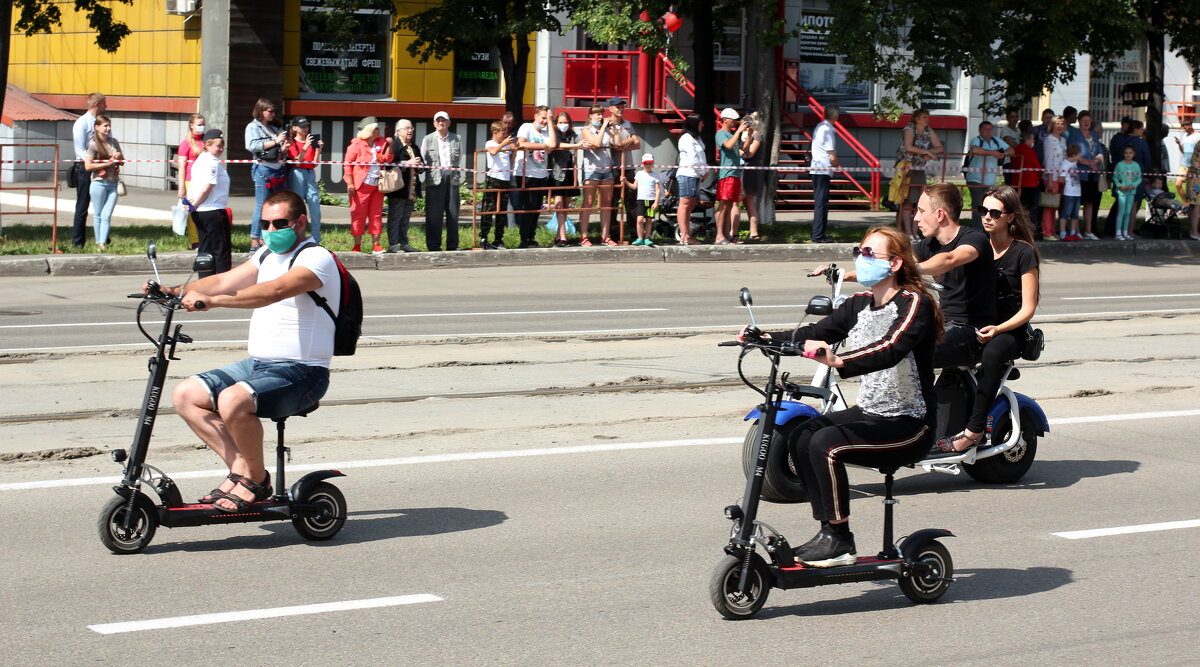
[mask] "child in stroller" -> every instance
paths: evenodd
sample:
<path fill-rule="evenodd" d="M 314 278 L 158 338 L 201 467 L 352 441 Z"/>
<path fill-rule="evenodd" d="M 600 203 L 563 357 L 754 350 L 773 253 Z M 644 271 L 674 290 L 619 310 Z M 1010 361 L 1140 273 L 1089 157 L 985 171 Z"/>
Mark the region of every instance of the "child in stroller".
<path fill-rule="evenodd" d="M 1187 210 L 1187 205 L 1176 199 L 1175 195 L 1163 187 L 1163 178 L 1159 176 L 1150 177 L 1147 193 L 1148 197 L 1149 215 L 1148 219 L 1139 229 L 1141 236 L 1157 238 L 1182 238 L 1183 234 L 1182 223 L 1178 216 L 1183 211 Z"/>
<path fill-rule="evenodd" d="M 657 216 L 653 222 L 652 232 L 662 237 L 679 239 L 678 226 L 676 220 L 676 213 L 679 205 L 677 170 L 673 168 L 668 171 L 663 187 L 663 195 L 657 209 Z M 693 236 L 702 236 L 710 239 L 715 236 L 715 219 L 712 214 L 715 203 L 716 190 L 714 184 L 699 186 L 698 203 L 692 214 L 691 229 Z"/>

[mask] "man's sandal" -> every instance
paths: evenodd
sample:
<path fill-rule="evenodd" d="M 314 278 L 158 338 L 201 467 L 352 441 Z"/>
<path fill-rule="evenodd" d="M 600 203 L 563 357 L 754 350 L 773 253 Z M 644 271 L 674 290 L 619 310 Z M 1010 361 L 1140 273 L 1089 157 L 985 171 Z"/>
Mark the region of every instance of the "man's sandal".
<path fill-rule="evenodd" d="M 254 503 L 267 499 L 274 493 L 270 483 L 270 474 L 268 470 L 264 482 L 255 484 L 249 477 L 231 474 L 231 478 L 236 476 L 235 483 L 249 490 L 254 494 L 252 499 L 248 500 L 230 493 L 218 491 L 213 494 L 213 507 L 221 512 L 232 513 L 244 512 Z M 217 499 L 224 499 L 233 503 L 235 507 L 231 508 L 224 507 L 216 504 Z"/>
<path fill-rule="evenodd" d="M 227 493 L 218 486 L 205 495 L 200 497 L 197 502 L 200 504 L 210 504 L 217 498 L 221 496 L 217 495 Z M 236 478 L 240 476 L 231 472 L 225 479 L 235 481 L 236 486 Z"/>

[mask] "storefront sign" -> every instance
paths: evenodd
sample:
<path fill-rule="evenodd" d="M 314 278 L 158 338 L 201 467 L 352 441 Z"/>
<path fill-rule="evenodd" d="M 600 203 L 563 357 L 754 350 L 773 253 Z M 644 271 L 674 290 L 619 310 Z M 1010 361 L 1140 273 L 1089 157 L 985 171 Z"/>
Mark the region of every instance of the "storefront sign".
<path fill-rule="evenodd" d="M 844 109 L 869 110 L 871 103 L 871 85 L 866 82 L 850 82 L 847 77 L 851 69 L 842 55 L 831 53 L 828 46 L 828 32 L 833 23 L 833 15 L 807 12 L 802 16 L 799 40 L 800 62 L 797 75 L 799 83 L 823 104 L 835 104 Z"/>
<path fill-rule="evenodd" d="M 346 44 L 335 43 L 333 35 L 324 31 L 322 23 L 316 15 L 320 13 L 307 7 L 301 22 L 301 45 L 299 77 L 300 92 L 330 95 L 361 96 L 373 98 L 388 97 L 389 83 L 391 27 L 391 13 L 374 12 L 357 14 L 358 26 L 355 36 Z"/>

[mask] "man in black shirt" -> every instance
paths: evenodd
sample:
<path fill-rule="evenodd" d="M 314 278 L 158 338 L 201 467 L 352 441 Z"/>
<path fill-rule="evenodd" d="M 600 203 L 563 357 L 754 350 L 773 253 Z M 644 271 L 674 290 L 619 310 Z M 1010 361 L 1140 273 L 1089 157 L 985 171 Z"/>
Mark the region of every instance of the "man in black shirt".
<path fill-rule="evenodd" d="M 941 183 L 928 186 L 919 199 L 914 220 L 924 238 L 914 244 L 914 253 L 919 261 L 918 267 L 925 273 L 931 275 L 944 286 L 939 299 L 945 323 L 943 339 L 937 346 L 934 357 L 935 367 L 974 365 L 979 360 L 982 348 L 976 336 L 976 328 L 996 324 L 995 273 L 992 251 L 988 235 L 980 230 L 960 226 L 958 219 L 962 206 L 962 196 L 957 186 Z"/>

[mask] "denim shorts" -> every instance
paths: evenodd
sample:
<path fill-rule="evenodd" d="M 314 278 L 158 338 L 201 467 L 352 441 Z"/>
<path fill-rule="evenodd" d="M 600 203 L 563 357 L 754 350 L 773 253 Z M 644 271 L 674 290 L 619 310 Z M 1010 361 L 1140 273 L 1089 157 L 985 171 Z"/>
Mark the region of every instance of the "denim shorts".
<path fill-rule="evenodd" d="M 678 176 L 678 189 L 680 198 L 696 198 L 698 194 L 699 179 L 695 177 L 683 176 Z"/>
<path fill-rule="evenodd" d="M 196 378 L 206 385 L 213 403 L 213 409 L 217 410 L 217 398 L 223 390 L 239 383 L 250 392 L 254 401 L 256 415 L 261 418 L 270 418 L 291 416 L 317 404 L 328 388 L 329 382 L 329 368 L 307 365 L 296 362 L 261 362 L 250 358 L 224 367 L 198 374 Z"/>
<path fill-rule="evenodd" d="M 1068 196 L 1064 195 L 1062 198 L 1062 205 L 1058 216 L 1060 220 L 1070 220 L 1080 218 L 1079 213 L 1081 200 L 1081 196 Z"/>
<path fill-rule="evenodd" d="M 613 175 L 612 170 L 608 169 L 585 172 L 585 180 L 591 180 L 600 181 L 613 179 Z"/>

